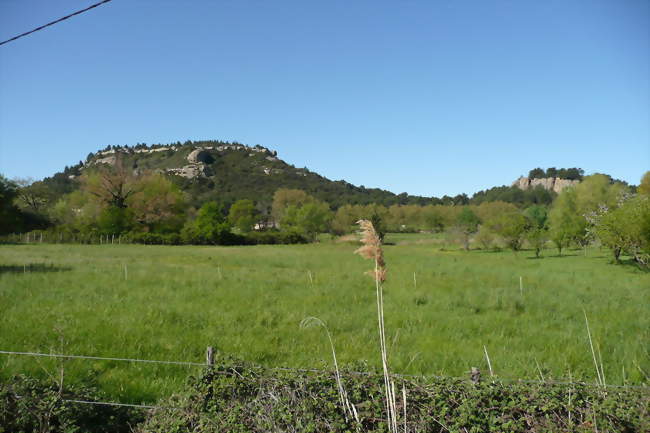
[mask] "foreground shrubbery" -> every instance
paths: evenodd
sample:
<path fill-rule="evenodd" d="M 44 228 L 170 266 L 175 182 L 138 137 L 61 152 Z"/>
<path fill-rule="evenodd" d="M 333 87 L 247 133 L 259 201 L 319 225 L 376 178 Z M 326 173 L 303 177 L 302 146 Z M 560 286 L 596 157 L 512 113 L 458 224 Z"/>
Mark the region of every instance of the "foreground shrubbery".
<path fill-rule="evenodd" d="M 137 423 L 134 430 L 140 433 L 204 432 L 385 432 L 385 408 L 382 396 L 383 379 L 381 375 L 342 372 L 343 384 L 358 413 L 359 422 L 345 418 L 341 409 L 334 372 L 268 370 L 228 360 L 190 380 L 187 390 L 159 404 L 162 408 L 148 411 L 68 402 L 63 399 L 101 400 L 102 396 L 94 390 L 82 387 L 66 388 L 60 397 L 57 385 L 48 385 L 20 376 L 0 386 L 0 432 L 128 432 Z M 486 382 L 479 384 L 448 378 L 425 379 L 403 378 L 396 381 L 400 397 L 397 402 L 400 430 L 404 427 L 404 408 L 401 389 L 406 389 L 406 432 L 592 432 L 597 431 L 640 432 L 650 430 L 650 393 L 647 389 L 603 388 L 581 384 L 519 383 L 508 384 Z"/>
<path fill-rule="evenodd" d="M 126 433 L 132 431 L 131 427 L 143 420 L 142 410 L 115 406 L 76 403 L 65 400 L 106 401 L 106 397 L 95 388 L 67 385 L 59 393 L 59 386 L 53 382 L 42 382 L 22 375 L 14 377 L 5 383 L 0 383 L 0 432 L 5 433 L 31 432 L 48 433 L 62 432 L 69 433 L 77 432 L 100 433 Z"/>
<path fill-rule="evenodd" d="M 153 412 L 138 429 L 139 433 L 162 432 L 211 432 L 234 431 L 243 432 L 298 431 L 303 432 L 346 431 L 386 432 L 384 401 L 382 395 L 383 377 L 378 374 L 363 375 L 343 372 L 343 382 L 350 400 L 356 407 L 360 423 L 345 418 L 341 409 L 334 374 L 329 372 L 271 371 L 253 367 L 244 368 L 226 363 L 192 380 L 186 392 L 167 401 L 163 405 L 179 408 Z M 650 427 L 650 395 L 649 391 L 618 388 L 605 390 L 585 385 L 523 384 L 483 383 L 479 385 L 455 379 L 437 379 L 429 380 L 410 378 L 396 381 L 399 396 L 403 386 L 406 390 L 406 432 L 526 432 L 582 432 L 605 431 L 632 432 L 648 431 Z M 402 398 L 397 398 L 400 431 L 404 425 Z"/>

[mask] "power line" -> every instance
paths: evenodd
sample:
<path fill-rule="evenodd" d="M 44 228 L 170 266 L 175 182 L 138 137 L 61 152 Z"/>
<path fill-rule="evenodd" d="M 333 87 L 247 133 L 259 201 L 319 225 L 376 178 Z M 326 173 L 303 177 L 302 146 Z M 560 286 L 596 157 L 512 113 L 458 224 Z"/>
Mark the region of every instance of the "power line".
<path fill-rule="evenodd" d="M 36 28 L 32 30 L 18 35 L 2 42 L 0 42 L 0 45 L 2 45 L 33 33 L 68 19 L 76 15 L 78 15 L 101 5 L 105 3 L 112 1 L 110 0 L 103 0 L 86 8 L 75 12 L 56 20 Z"/>

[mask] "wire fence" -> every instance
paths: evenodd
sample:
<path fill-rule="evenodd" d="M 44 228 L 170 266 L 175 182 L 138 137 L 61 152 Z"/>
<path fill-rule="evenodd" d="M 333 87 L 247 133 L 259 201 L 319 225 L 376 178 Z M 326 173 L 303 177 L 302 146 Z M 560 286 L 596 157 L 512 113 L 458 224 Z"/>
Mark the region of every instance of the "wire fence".
<path fill-rule="evenodd" d="M 76 355 L 0 350 L 0 354 L 22 356 L 43 357 L 69 359 L 92 360 L 161 364 L 186 366 L 207 368 L 211 366 L 209 362 L 176 361 L 113 357 L 105 357 L 82 355 Z M 646 390 L 650 391 L 650 386 L 644 385 L 621 385 L 592 383 L 575 381 L 519 379 L 496 377 L 490 377 L 490 381 L 508 383 L 552 384 L 559 385 L 575 385 L 599 387 L 612 388 L 625 388 Z M 418 375 L 391 373 L 391 376 L 398 378 L 441 379 L 467 381 L 468 377 L 433 375 Z M 327 373 L 327 370 L 312 368 L 282 367 L 260 367 L 265 370 L 310 373 Z M 345 370 L 345 374 L 365 376 L 370 376 L 381 375 L 381 373 Z M 228 367 L 243 369 L 250 368 L 250 366 L 242 365 L 232 365 Z"/>

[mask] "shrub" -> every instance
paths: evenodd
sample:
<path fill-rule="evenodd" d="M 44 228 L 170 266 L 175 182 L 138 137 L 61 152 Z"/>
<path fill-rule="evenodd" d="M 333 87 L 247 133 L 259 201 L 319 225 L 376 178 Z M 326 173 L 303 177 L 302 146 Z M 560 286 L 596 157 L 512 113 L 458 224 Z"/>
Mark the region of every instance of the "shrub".
<path fill-rule="evenodd" d="M 20 375 L 0 384 L 0 432 L 14 432 L 67 433 L 78 432 L 101 433 L 124 433 L 131 432 L 131 426 L 143 420 L 142 412 L 129 408 L 101 405 L 75 403 L 65 400 L 108 401 L 105 396 L 93 388 L 82 386 L 67 386 L 59 393 L 58 385 L 52 382 L 45 383 L 32 378 Z"/>

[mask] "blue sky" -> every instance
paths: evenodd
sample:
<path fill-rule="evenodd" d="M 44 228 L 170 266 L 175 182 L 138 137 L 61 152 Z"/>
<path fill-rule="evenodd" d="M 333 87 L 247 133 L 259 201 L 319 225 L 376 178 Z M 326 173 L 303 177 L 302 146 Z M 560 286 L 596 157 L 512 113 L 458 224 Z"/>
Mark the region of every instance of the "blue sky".
<path fill-rule="evenodd" d="M 223 1 L 115 0 L 84 14 L 0 47 L 0 172 L 9 177 L 43 178 L 109 144 L 161 143 L 205 139 L 232 140 L 274 148 L 285 161 L 308 168 L 334 180 L 343 179 L 358 185 L 427 196 L 473 192 L 510 182 L 533 167 L 583 167 L 587 173 L 603 172 L 636 184 L 650 165 L 650 2 L 645 0 L 499 1 Z M 0 0 L 0 36 L 3 40 L 92 4 L 93 0 Z"/>

